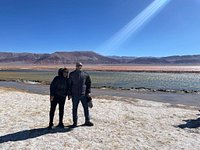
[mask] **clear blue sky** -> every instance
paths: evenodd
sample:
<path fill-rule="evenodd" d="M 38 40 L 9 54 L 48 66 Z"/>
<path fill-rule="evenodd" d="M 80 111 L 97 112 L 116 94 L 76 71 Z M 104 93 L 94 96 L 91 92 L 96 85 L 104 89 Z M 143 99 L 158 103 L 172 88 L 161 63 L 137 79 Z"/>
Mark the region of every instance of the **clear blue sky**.
<path fill-rule="evenodd" d="M 177 55 L 200 54 L 200 0 L 172 0 L 155 16 L 136 33 L 114 50 L 104 49 L 103 50 L 102 45 L 121 29 L 148 6 L 154 1 L 152 0 L 0 0 L 0 51 L 9 52 L 9 51 L 18 52 L 51 53 L 57 51 L 90 50 L 97 52 L 104 55 L 137 56 L 162 56 Z"/>

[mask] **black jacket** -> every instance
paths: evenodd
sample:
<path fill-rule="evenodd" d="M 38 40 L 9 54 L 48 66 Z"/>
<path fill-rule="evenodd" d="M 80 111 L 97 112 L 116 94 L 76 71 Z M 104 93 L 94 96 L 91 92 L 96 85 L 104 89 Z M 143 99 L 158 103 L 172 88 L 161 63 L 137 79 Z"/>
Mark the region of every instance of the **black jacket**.
<path fill-rule="evenodd" d="M 68 94 L 69 85 L 68 83 L 68 79 L 63 77 L 64 76 L 56 76 L 51 83 L 50 88 L 50 95 L 53 96 L 57 95 L 59 96 L 66 97 Z"/>
<path fill-rule="evenodd" d="M 90 93 L 91 93 L 91 80 L 89 74 L 81 70 L 82 71 L 76 70 L 72 72 L 71 72 L 69 76 L 69 95 L 72 96 L 79 96 L 86 95 Z"/>

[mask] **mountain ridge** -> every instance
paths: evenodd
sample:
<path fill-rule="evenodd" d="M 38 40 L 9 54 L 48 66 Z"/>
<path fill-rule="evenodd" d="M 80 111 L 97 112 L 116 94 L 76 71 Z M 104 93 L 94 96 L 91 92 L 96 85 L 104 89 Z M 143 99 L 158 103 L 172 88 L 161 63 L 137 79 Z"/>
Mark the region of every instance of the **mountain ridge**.
<path fill-rule="evenodd" d="M 18 62 L 32 64 L 72 64 L 78 61 L 80 61 L 86 64 L 200 64 L 200 55 L 178 55 L 162 57 L 144 57 L 124 56 L 104 56 L 92 51 L 69 51 L 71 52 L 63 51 L 56 51 L 58 52 L 50 53 L 42 53 L 44 54 L 36 53 L 30 53 L 26 52 L 22 53 L 6 52 L 0 52 L 0 63 L 5 63 Z"/>

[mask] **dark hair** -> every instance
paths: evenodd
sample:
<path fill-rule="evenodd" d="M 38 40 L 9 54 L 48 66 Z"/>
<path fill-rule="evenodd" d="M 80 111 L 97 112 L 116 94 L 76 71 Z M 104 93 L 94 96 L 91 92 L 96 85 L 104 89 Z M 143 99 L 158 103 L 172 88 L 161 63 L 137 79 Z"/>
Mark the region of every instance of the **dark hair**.
<path fill-rule="evenodd" d="M 63 70 L 63 68 L 59 68 L 58 72 L 58 76 L 62 76 Z"/>
<path fill-rule="evenodd" d="M 63 68 L 62 70 L 62 74 L 63 72 L 67 72 L 68 73 L 69 72 L 67 68 Z"/>
<path fill-rule="evenodd" d="M 62 71 L 62 75 L 63 77 L 63 73 L 66 72 L 67 73 L 67 77 L 65 78 L 68 78 L 68 72 L 69 72 L 67 68 L 63 68 Z"/>

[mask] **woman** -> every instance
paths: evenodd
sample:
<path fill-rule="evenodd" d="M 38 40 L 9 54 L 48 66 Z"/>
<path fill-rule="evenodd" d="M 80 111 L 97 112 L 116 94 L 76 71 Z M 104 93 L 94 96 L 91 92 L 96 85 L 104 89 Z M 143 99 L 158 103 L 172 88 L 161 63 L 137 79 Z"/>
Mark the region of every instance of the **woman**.
<path fill-rule="evenodd" d="M 60 68 L 58 71 L 58 76 L 55 77 L 51 83 L 50 88 L 50 104 L 51 102 L 49 117 L 50 117 L 48 129 L 52 129 L 53 125 L 53 121 L 55 110 L 58 103 L 59 105 L 59 123 L 57 127 L 64 128 L 63 119 L 64 111 L 64 107 L 66 98 L 68 91 L 68 69 L 66 68 Z"/>

